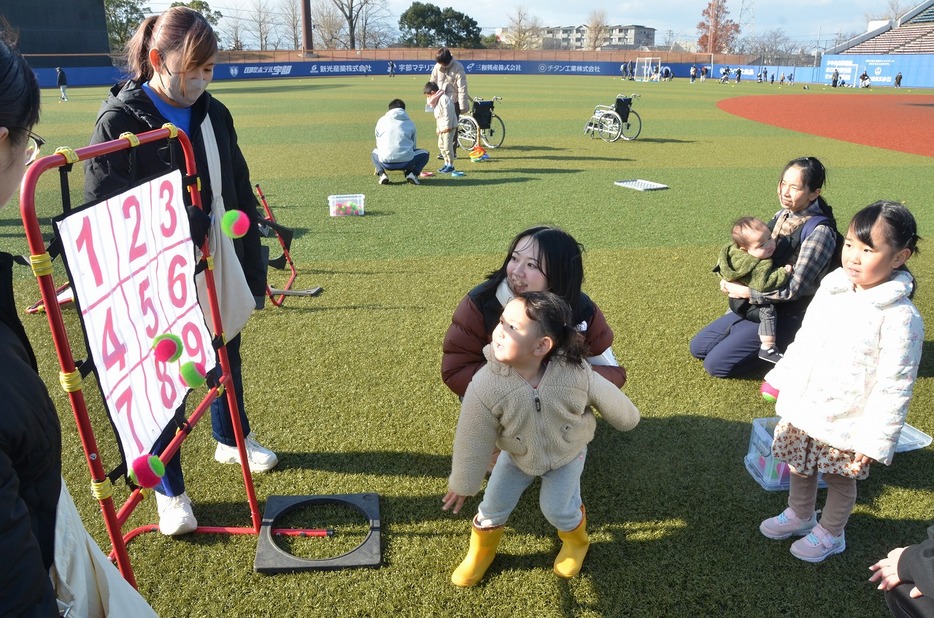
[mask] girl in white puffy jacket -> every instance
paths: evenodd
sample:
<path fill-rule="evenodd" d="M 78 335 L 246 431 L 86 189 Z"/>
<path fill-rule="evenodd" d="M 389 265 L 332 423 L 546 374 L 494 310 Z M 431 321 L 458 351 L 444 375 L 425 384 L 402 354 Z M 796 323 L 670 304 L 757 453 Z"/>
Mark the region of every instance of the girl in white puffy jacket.
<path fill-rule="evenodd" d="M 856 502 L 856 481 L 868 478 L 870 464 L 877 462 L 890 465 L 905 419 L 919 365 L 924 334 L 922 318 L 912 302 L 914 279 L 904 264 L 913 253 L 918 239 L 915 218 L 902 204 L 878 201 L 856 213 L 848 228 L 842 254 L 842 267 L 827 275 L 811 303 L 796 338 L 776 367 L 765 376 L 766 382 L 779 392 L 775 408 L 781 419 L 775 431 L 772 451 L 775 457 L 789 464 L 792 471 L 787 510 L 760 523 L 761 534 L 773 539 L 803 536 L 792 544 L 790 553 L 802 560 L 816 563 L 845 550 L 844 528 Z M 827 501 L 817 524 L 816 507 L 818 472 L 828 484 Z"/>

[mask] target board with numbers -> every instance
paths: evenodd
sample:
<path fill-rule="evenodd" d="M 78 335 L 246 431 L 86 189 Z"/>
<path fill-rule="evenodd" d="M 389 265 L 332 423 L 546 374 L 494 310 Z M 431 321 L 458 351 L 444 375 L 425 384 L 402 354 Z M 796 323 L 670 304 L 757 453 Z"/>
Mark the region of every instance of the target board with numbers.
<path fill-rule="evenodd" d="M 181 173 L 177 170 L 141 184 L 113 198 L 78 208 L 54 220 L 63 245 L 63 256 L 79 310 L 89 354 L 110 419 L 120 441 L 121 451 L 128 462 L 147 452 L 183 403 L 189 390 L 180 377 L 180 366 L 187 361 L 201 363 L 208 371 L 217 365 L 217 359 L 196 293 L 194 248 L 184 202 Z M 176 361 L 157 361 L 153 348 L 154 338 L 166 334 L 177 335 L 183 343 L 181 357 Z"/>

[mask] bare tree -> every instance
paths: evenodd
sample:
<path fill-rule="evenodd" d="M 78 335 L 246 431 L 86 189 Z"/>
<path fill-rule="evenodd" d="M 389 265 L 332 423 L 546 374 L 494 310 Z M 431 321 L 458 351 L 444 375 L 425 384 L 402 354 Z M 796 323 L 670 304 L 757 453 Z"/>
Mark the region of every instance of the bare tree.
<path fill-rule="evenodd" d="M 387 0 L 369 0 L 358 21 L 358 37 L 361 48 L 374 48 L 387 47 L 397 36 L 390 23 L 390 13 Z"/>
<path fill-rule="evenodd" d="M 542 26 L 538 17 L 531 15 L 525 7 L 520 5 L 516 8 L 514 13 L 507 18 L 508 22 L 508 40 L 514 49 L 523 50 L 536 49 L 541 45 L 542 31 Z"/>
<path fill-rule="evenodd" d="M 226 49 L 234 51 L 241 51 L 247 48 L 244 39 L 245 31 L 243 17 L 238 9 L 225 9 L 228 13 L 223 19 L 221 23 L 222 40 L 226 42 Z"/>
<path fill-rule="evenodd" d="M 752 54 L 758 56 L 763 64 L 792 64 L 794 59 L 801 53 L 800 45 L 791 39 L 780 27 L 766 32 L 758 36 L 745 37 L 738 42 L 736 49 L 737 53 Z"/>
<path fill-rule="evenodd" d="M 343 17 L 345 24 L 345 33 L 347 37 L 347 47 L 350 49 L 357 49 L 357 43 L 358 29 L 362 18 L 368 5 L 373 1 L 371 0 L 332 0 L 334 5 Z"/>
<path fill-rule="evenodd" d="M 312 4 L 311 17 L 313 25 L 313 33 L 314 45 L 316 49 L 335 49 L 347 47 L 344 41 L 344 29 L 345 25 L 343 17 L 334 4 L 332 0 L 314 0 Z"/>
<path fill-rule="evenodd" d="M 292 49 L 297 50 L 301 48 L 302 42 L 302 19 L 301 0 L 280 0 L 278 7 L 279 21 L 280 29 L 284 38 L 292 45 Z"/>
<path fill-rule="evenodd" d="M 895 22 L 912 8 L 918 4 L 917 0 L 906 2 L 899 0 L 887 0 L 886 10 L 879 14 L 866 14 L 867 21 L 880 20 L 889 20 Z"/>
<path fill-rule="evenodd" d="M 275 39 L 274 35 L 274 15 L 269 0 L 253 0 L 252 7 L 246 15 L 244 22 L 244 30 L 256 40 L 260 51 L 268 50 L 271 42 Z"/>
<path fill-rule="evenodd" d="M 609 28 L 608 24 L 606 11 L 602 9 L 597 9 L 590 12 L 587 19 L 586 34 L 586 46 L 589 50 L 596 51 L 602 47 L 609 32 Z"/>

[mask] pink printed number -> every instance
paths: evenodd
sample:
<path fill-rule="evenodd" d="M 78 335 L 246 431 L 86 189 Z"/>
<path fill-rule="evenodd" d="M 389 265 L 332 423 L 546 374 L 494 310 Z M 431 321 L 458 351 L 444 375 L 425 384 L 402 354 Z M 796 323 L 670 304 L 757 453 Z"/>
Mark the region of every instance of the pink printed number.
<path fill-rule="evenodd" d="M 168 221 L 163 223 L 160 228 L 163 237 L 170 238 L 175 234 L 177 223 L 176 211 L 173 207 L 174 193 L 174 187 L 172 183 L 168 181 L 164 181 L 160 187 L 159 196 L 163 201 L 168 218 Z"/>
<path fill-rule="evenodd" d="M 140 241 L 141 221 L 141 210 L 139 200 L 134 196 L 130 196 L 123 202 L 123 215 L 126 220 L 133 220 L 134 223 L 130 248 L 129 257 L 130 262 L 145 256 L 147 252 L 145 244 Z"/>
<path fill-rule="evenodd" d="M 102 273 L 98 257 L 95 251 L 93 240 L 94 240 L 89 217 L 85 217 L 82 223 L 81 228 L 76 240 L 78 250 L 83 251 L 87 259 L 87 263 L 90 267 L 94 280 L 95 286 L 100 287 L 103 283 Z"/>

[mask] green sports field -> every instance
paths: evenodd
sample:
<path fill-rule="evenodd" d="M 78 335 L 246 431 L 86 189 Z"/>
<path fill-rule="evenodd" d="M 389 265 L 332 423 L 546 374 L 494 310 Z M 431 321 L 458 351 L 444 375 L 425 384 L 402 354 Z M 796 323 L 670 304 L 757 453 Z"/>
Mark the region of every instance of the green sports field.
<path fill-rule="evenodd" d="M 419 130 L 420 146 L 435 152 L 434 117 L 423 111 L 423 75 L 214 83 L 210 90 L 233 111 L 242 148 L 280 223 L 297 230 L 292 252 L 300 271 L 296 287 L 323 286 L 320 298 L 292 298 L 253 316 L 243 343 L 247 409 L 258 438 L 281 456 L 277 470 L 253 477 L 261 506 L 267 496 L 378 492 L 382 511 L 383 567 L 270 576 L 252 573 L 256 538 L 193 534 L 179 539 L 146 534 L 129 544 L 140 590 L 161 616 L 542 616 L 683 616 L 886 615 L 882 594 L 867 583 L 869 565 L 892 548 L 921 540 L 934 513 L 934 452 L 929 448 L 897 455 L 892 468 L 874 467 L 847 528 L 847 551 L 817 566 L 803 563 L 788 554 L 789 541 L 769 541 L 758 533 L 758 522 L 785 509 L 785 494 L 764 492 L 743 468 L 752 419 L 773 414 L 756 393 L 762 374 L 734 380 L 710 379 L 686 349 L 691 335 L 726 308 L 711 269 L 733 219 L 749 213 L 766 219 L 778 209 L 775 186 L 783 163 L 798 156 L 817 156 L 830 170 L 825 193 L 843 228 L 854 211 L 880 198 L 904 201 L 918 218 L 922 238 L 934 238 L 934 159 L 784 130 L 728 115 L 715 106 L 720 98 L 752 94 L 781 96 L 803 90 L 755 84 L 636 83 L 597 77 L 471 76 L 471 94 L 504 97 L 495 110 L 506 121 L 506 142 L 484 163 L 457 160 L 464 178 L 437 176 L 410 187 L 397 171 L 390 186 L 378 186 L 370 162 L 374 124 L 392 98 L 403 98 Z M 476 498 L 457 517 L 441 512 L 459 403 L 439 379 L 442 338 L 459 298 L 501 262 L 512 235 L 537 222 L 561 225 L 585 245 L 586 292 L 601 306 L 617 335 L 613 350 L 630 372 L 626 391 L 644 414 L 637 429 L 622 435 L 601 420 L 582 481 L 593 543 L 579 578 L 559 581 L 550 570 L 559 541 L 539 511 L 534 484 L 509 521 L 498 556 L 483 583 L 471 590 L 455 589 L 448 578 L 466 550 Z M 188 488 L 202 525 L 250 525 L 239 469 L 215 464 L 210 430 L 201 426 L 183 449 Z M 90 532 L 104 548 L 110 545 L 88 487 L 89 477 L 43 316 L 22 316 L 40 359 L 40 369 L 60 410 L 64 436 L 64 475 Z M 57 90 L 45 91 L 42 121 L 35 129 L 51 145 L 85 146 L 106 88 L 71 88 L 68 103 L 57 103 Z M 347 551 L 360 542 L 365 526 L 347 509 L 333 507 L 290 515 L 289 525 L 335 527 L 334 538 L 289 540 L 290 552 L 321 559 Z M 594 106 L 635 91 L 645 127 L 636 142 L 603 143 L 582 133 Z M 908 421 L 934 435 L 934 361 L 927 346 Z M 909 265 L 921 283 L 915 301 L 924 317 L 934 316 L 934 251 L 925 240 Z M 27 253 L 15 204 L 0 212 L 0 250 Z M 92 378 L 85 385 L 106 464 L 116 450 Z M 328 194 L 365 193 L 365 217 L 329 217 Z M 50 173 L 38 190 L 39 211 L 45 220 L 62 209 L 57 177 Z M 20 268 L 15 290 L 24 309 L 39 297 L 34 277 Z M 614 180 L 638 178 L 667 184 L 666 191 L 640 192 L 614 186 Z M 135 526 L 155 521 L 155 505 L 147 500 L 130 521 Z M 73 307 L 64 311 L 77 350 L 83 347 Z M 79 202 L 83 176 L 75 169 L 71 194 Z M 840 96 L 889 97 L 886 88 Z M 269 280 L 279 286 L 286 277 L 273 270 Z"/>

